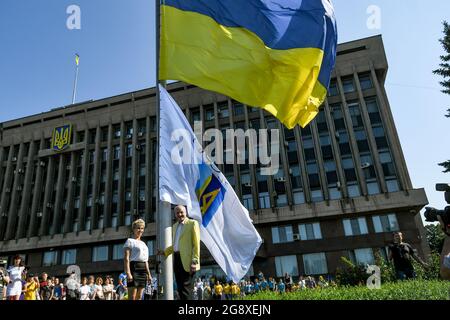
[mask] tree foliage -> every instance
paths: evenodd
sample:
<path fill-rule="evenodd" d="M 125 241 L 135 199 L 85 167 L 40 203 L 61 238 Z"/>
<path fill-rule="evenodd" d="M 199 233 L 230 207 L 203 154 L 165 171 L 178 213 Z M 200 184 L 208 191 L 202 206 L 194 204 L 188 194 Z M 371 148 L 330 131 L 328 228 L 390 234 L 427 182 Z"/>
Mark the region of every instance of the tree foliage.
<path fill-rule="evenodd" d="M 443 47 L 446 54 L 440 56 L 441 62 L 438 69 L 434 70 L 433 73 L 439 75 L 443 77 L 443 79 L 440 83 L 443 88 L 442 92 L 450 95 L 450 26 L 445 20 L 443 23 L 444 29 L 443 34 L 444 32 L 444 37 L 439 40 Z M 445 168 L 444 172 L 446 173 L 450 172 L 450 160 L 438 164 Z M 450 107 L 447 111 L 446 117 L 450 117 Z"/>

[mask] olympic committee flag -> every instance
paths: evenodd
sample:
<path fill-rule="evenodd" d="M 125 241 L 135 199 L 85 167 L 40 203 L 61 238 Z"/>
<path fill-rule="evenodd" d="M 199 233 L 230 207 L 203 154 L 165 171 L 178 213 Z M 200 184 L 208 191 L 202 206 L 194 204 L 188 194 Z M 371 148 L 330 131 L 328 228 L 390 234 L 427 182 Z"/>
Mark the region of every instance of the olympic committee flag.
<path fill-rule="evenodd" d="M 317 115 L 319 107 L 325 99 L 336 57 L 337 41 L 337 29 L 333 6 L 330 0 L 164 0 L 161 9 L 161 22 L 160 79 L 169 80 L 181 80 L 203 88 L 221 93 L 250 106 L 260 107 L 271 113 L 287 127 L 292 128 L 298 124 L 304 127 Z"/>
<path fill-rule="evenodd" d="M 159 182 L 160 200 L 168 203 L 186 205 L 189 216 L 199 222 L 202 241 L 206 246 L 217 263 L 227 275 L 231 279 L 236 282 L 243 278 L 248 271 L 255 256 L 262 242 L 261 238 L 252 223 L 247 210 L 240 202 L 232 187 L 222 173 L 214 165 L 209 164 L 197 139 L 182 111 L 165 89 L 160 86 L 161 98 L 160 127 L 160 153 L 159 157 L 160 173 Z"/>

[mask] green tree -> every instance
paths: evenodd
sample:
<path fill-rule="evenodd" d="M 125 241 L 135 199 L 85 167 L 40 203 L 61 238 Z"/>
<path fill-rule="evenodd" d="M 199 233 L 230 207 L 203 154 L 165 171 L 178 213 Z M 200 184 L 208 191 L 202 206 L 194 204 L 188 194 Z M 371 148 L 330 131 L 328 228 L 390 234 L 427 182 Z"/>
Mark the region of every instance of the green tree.
<path fill-rule="evenodd" d="M 445 21 L 443 22 L 444 30 L 444 37 L 439 40 L 442 45 L 444 49 L 445 53 L 444 55 L 440 56 L 441 62 L 438 69 L 434 70 L 433 73 L 439 75 L 443 77 L 443 81 L 439 82 L 443 86 L 442 92 L 450 95 L 450 25 Z M 444 173 L 450 172 L 450 160 L 438 164 L 445 168 Z M 450 117 L 450 109 L 448 109 L 446 117 Z"/>
<path fill-rule="evenodd" d="M 428 243 L 432 252 L 440 254 L 441 253 L 444 241 L 445 235 L 444 233 L 438 224 L 430 224 L 425 226 L 426 231 L 426 235 Z"/>

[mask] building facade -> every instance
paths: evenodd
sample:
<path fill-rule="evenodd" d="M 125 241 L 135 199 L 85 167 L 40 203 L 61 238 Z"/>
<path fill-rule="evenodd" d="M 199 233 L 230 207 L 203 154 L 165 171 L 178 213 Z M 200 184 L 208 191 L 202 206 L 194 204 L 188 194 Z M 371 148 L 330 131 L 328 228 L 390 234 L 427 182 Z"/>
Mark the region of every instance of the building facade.
<path fill-rule="evenodd" d="M 263 176 L 259 164 L 227 164 L 219 166 L 247 208 L 264 241 L 254 261 L 253 271 L 281 277 L 286 271 L 294 276 L 332 274 L 340 264 L 340 257 L 345 256 L 358 263 L 373 263 L 376 253 L 386 256 L 386 247 L 392 239 L 392 231 L 402 230 L 406 241 L 410 243 L 424 256 L 429 253 L 419 211 L 428 202 L 423 189 L 413 189 L 384 86 L 388 66 L 381 36 L 376 36 L 339 45 L 336 68 L 333 74 L 328 97 L 316 119 L 306 128 L 286 129 L 272 116 L 261 109 L 245 106 L 224 96 L 179 82 L 168 85 L 168 90 L 183 109 L 190 122 L 201 121 L 204 129 L 280 129 L 280 169 L 275 176 Z M 156 144 L 155 87 L 100 100 L 81 103 L 1 124 L 0 137 L 0 258 L 10 260 L 16 254 L 22 254 L 33 271 L 64 276 L 68 265 L 79 265 L 83 274 L 119 274 L 123 269 L 123 244 L 131 232 L 130 225 L 135 218 L 142 217 L 148 224 L 145 234 L 152 255 L 156 250 L 156 189 L 155 166 Z M 202 273 L 220 273 L 206 250 L 202 250 Z"/>

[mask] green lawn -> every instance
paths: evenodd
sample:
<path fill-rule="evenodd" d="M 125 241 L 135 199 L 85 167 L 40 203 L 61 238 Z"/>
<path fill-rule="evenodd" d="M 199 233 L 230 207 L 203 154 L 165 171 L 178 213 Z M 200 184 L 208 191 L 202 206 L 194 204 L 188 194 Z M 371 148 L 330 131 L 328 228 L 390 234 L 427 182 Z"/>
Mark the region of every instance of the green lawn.
<path fill-rule="evenodd" d="M 371 290 L 364 286 L 354 287 L 324 288 L 326 289 L 307 289 L 295 292 L 282 294 L 271 292 L 264 292 L 244 297 L 245 300 L 450 300 L 450 282 L 434 280 L 430 281 L 422 280 L 407 281 L 382 284 L 380 289 L 375 289 Z"/>

